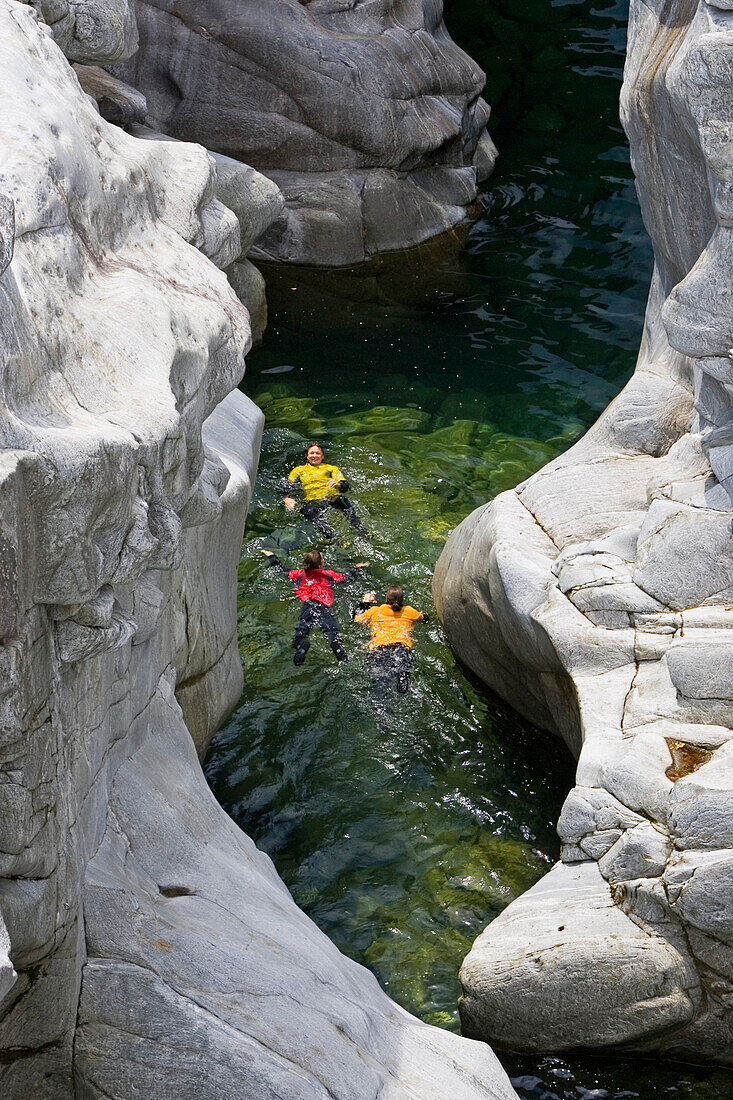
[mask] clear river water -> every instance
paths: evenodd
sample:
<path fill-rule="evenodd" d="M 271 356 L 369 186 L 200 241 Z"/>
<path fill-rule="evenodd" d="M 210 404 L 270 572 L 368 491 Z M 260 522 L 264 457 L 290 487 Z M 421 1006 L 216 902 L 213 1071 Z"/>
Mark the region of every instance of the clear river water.
<path fill-rule="evenodd" d="M 652 263 L 617 115 L 628 3 L 620 0 L 446 0 L 447 26 L 488 73 L 486 97 L 493 107 L 492 132 L 501 152 L 495 172 L 484 188 L 484 208 L 462 251 L 451 240 L 384 260 L 366 270 L 319 273 L 294 268 L 266 271 L 271 321 L 262 347 L 250 357 L 244 388 L 267 414 L 264 444 L 239 572 L 239 625 L 246 688 L 236 711 L 215 738 L 205 769 L 219 802 L 273 859 L 296 901 L 345 953 L 371 968 L 392 998 L 430 1023 L 458 1031 L 458 969 L 474 938 L 492 918 L 547 871 L 560 852 L 554 825 L 573 778 L 573 761 L 562 744 L 524 722 L 458 666 L 436 622 L 419 629 L 410 691 L 385 707 L 374 704 L 362 628 L 348 622 L 348 610 L 364 590 L 402 580 L 411 604 L 431 612 L 430 576 L 447 534 L 473 508 L 524 478 L 579 438 L 632 374 Z M 500 1055 L 521 1097 L 537 1100 L 714 1100 L 733 1097 L 733 1075 L 640 1057 L 614 1058 L 598 1055 Z M 322 636 L 315 637 L 304 666 L 293 666 L 291 641 L 298 610 L 289 585 L 265 565 L 263 547 L 295 566 L 312 545 L 322 548 L 332 569 L 369 559 L 364 581 L 347 583 L 334 604 L 351 660 L 338 667 Z M 281 507 L 281 481 L 311 440 L 320 440 L 347 477 L 370 536 L 362 539 L 334 512 L 338 538 L 327 545 L 304 519 Z"/>

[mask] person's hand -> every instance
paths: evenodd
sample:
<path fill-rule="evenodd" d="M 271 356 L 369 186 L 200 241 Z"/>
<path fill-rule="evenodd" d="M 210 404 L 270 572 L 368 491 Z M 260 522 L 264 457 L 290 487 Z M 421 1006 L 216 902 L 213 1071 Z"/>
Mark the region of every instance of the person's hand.
<path fill-rule="evenodd" d="M 362 602 L 371 603 L 375 602 L 376 596 L 374 591 L 368 592 L 363 594 L 362 598 Z"/>
<path fill-rule="evenodd" d="M 296 502 L 294 498 L 288 497 L 283 498 L 283 504 L 288 511 L 292 511 L 295 510 Z"/>
<path fill-rule="evenodd" d="M 260 551 L 261 553 L 269 558 L 274 556 L 273 552 L 269 550 L 265 549 L 261 549 Z"/>
<path fill-rule="evenodd" d="M 340 485 L 340 481 L 338 481 L 334 479 L 330 479 L 327 483 L 327 488 L 332 489 Z"/>
<path fill-rule="evenodd" d="M 359 569 L 366 568 L 371 564 L 367 561 L 363 562 L 355 563 L 354 567 L 355 569 Z"/>

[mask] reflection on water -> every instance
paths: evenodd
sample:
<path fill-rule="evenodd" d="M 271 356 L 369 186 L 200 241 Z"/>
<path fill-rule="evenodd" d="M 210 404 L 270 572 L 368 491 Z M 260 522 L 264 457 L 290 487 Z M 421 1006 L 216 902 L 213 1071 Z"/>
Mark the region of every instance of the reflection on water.
<path fill-rule="evenodd" d="M 396 1001 L 429 1021 L 456 1029 L 457 970 L 476 933 L 559 855 L 554 823 L 572 778 L 572 764 L 560 743 L 526 725 L 458 668 L 437 624 L 419 629 L 411 691 L 385 711 L 374 708 L 361 628 L 348 623 L 348 607 L 362 592 L 354 583 L 334 603 L 351 660 L 339 668 L 322 637 L 315 638 L 304 667 L 294 668 L 290 643 L 299 610 L 287 584 L 268 569 L 257 549 L 270 546 L 294 564 L 318 540 L 306 521 L 286 516 L 280 504 L 279 478 L 301 459 L 306 440 L 321 439 L 348 478 L 372 538 L 362 541 L 334 514 L 340 539 L 326 551 L 334 568 L 369 557 L 369 588 L 401 579 L 414 606 L 430 608 L 430 573 L 448 531 L 474 507 L 521 480 L 575 440 L 619 390 L 633 369 L 651 266 L 616 110 L 625 41 L 626 4 L 595 0 L 445 0 L 448 26 L 487 70 L 500 160 L 485 192 L 485 210 L 462 254 L 451 239 L 349 273 L 267 270 L 271 320 L 264 346 L 251 359 L 245 387 L 268 415 L 261 466 L 240 568 L 240 639 L 247 684 L 240 705 L 213 745 L 206 772 L 220 802 L 272 857 L 298 902 L 344 951 L 370 967 Z M 507 1055 L 502 1057 L 521 1096 L 538 1100 L 613 1098 L 704 1100 L 733 1095 L 731 1077 L 653 1061 Z"/>
<path fill-rule="evenodd" d="M 502 1062 L 522 1100 L 728 1100 L 733 1094 L 733 1080 L 730 1073 L 671 1063 L 661 1063 L 653 1059 L 631 1058 L 532 1056 L 501 1055 Z"/>

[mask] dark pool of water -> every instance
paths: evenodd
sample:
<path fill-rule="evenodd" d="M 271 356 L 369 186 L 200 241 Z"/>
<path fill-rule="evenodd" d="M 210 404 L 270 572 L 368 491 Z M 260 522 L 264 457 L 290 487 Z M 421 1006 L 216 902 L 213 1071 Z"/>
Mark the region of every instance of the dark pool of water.
<path fill-rule="evenodd" d="M 500 161 L 485 190 L 486 209 L 462 253 L 449 240 L 357 271 L 329 275 L 290 270 L 267 271 L 271 319 L 264 346 L 250 360 L 245 388 L 267 413 L 264 449 L 240 567 L 240 636 L 246 683 L 240 706 L 214 740 L 206 772 L 219 801 L 273 859 L 296 900 L 343 951 L 370 967 L 393 998 L 426 1020 L 457 1030 L 458 967 L 476 935 L 503 907 L 540 877 L 559 855 L 554 825 L 574 771 L 564 747 L 522 721 L 459 669 L 437 624 L 419 629 L 411 691 L 385 708 L 374 704 L 362 629 L 348 622 L 348 607 L 363 590 L 401 579 L 413 605 L 430 609 L 430 574 L 448 531 L 473 508 L 524 478 L 579 437 L 632 373 L 651 265 L 616 110 L 625 46 L 626 4 L 596 0 L 445 0 L 448 24 L 455 36 L 486 68 Z M 286 584 L 267 568 L 259 550 L 269 546 L 295 565 L 308 547 L 325 545 L 306 522 L 283 513 L 279 481 L 313 438 L 322 440 L 348 477 L 371 537 L 361 540 L 338 518 L 339 539 L 324 548 L 336 569 L 367 557 L 371 567 L 363 585 L 349 584 L 334 604 L 351 660 L 338 668 L 324 641 L 316 638 L 303 668 L 293 667 L 290 642 L 298 610 Z M 640 1059 L 503 1056 L 520 1096 L 546 1100 L 616 1098 L 707 1100 L 733 1095 L 731 1076 Z"/>

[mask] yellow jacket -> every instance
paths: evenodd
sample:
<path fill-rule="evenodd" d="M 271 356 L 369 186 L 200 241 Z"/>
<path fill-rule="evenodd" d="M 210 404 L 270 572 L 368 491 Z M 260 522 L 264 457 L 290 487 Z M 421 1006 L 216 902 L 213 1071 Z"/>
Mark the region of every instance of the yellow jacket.
<path fill-rule="evenodd" d="M 339 495 L 339 489 L 329 488 L 327 484 L 329 480 L 344 481 L 342 473 L 333 465 L 323 462 L 316 466 L 307 464 L 295 467 L 288 475 L 288 481 L 292 483 L 299 479 L 306 501 L 319 500 L 330 497 L 335 497 Z"/>
<path fill-rule="evenodd" d="M 411 633 L 416 622 L 423 618 L 422 614 L 407 604 L 397 611 L 386 603 L 379 606 L 372 606 L 367 610 L 357 613 L 354 618 L 356 622 L 367 624 L 371 627 L 372 636 L 367 648 L 372 649 L 391 644 L 404 644 L 408 649 L 412 647 Z"/>

